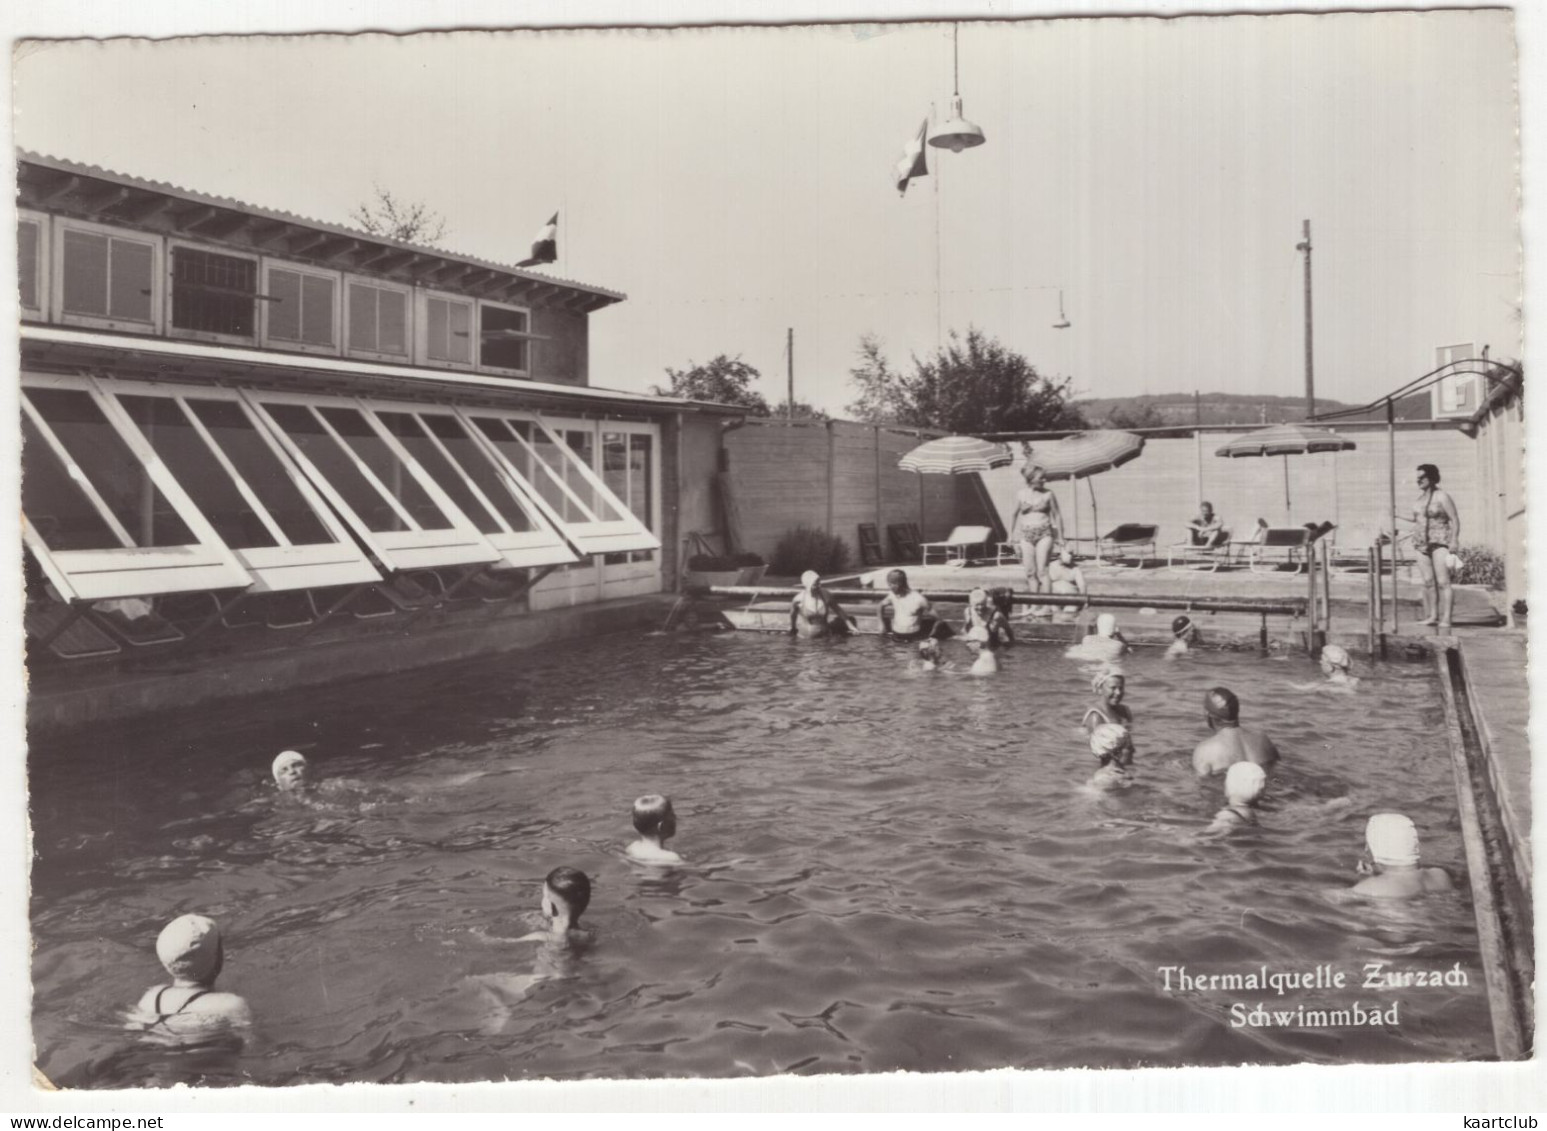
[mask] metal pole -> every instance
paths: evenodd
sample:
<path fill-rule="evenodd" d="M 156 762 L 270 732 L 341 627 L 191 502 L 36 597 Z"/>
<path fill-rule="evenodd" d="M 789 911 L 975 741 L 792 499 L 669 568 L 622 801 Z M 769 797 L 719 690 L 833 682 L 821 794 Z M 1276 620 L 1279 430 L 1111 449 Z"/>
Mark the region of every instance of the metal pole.
<path fill-rule="evenodd" d="M 794 394 L 793 353 L 793 328 L 787 328 L 787 420 L 793 420 L 795 399 Z"/>
<path fill-rule="evenodd" d="M 1321 557 L 1322 600 L 1324 620 L 1324 633 L 1330 637 L 1331 623 L 1330 564 L 1330 545 L 1324 538 L 1319 542 Z"/>
<path fill-rule="evenodd" d="M 1397 533 L 1396 522 L 1396 451 L 1394 401 L 1388 397 L 1386 404 L 1389 456 L 1388 476 L 1391 543 L 1392 584 L 1391 589 L 1391 630 L 1393 635 L 1398 634 L 1398 610 L 1399 606 Z"/>
<path fill-rule="evenodd" d="M 1307 218 L 1303 223 L 1303 240 L 1296 249 L 1304 252 L 1304 321 L 1306 416 L 1308 420 L 1315 416 L 1313 348 L 1312 281 L 1312 251 L 1310 222 Z"/>
<path fill-rule="evenodd" d="M 1367 550 L 1367 646 L 1369 655 L 1373 657 L 1376 651 L 1376 588 L 1377 584 L 1376 573 L 1376 549 L 1370 546 Z"/>
<path fill-rule="evenodd" d="M 1315 656 L 1320 650 L 1319 631 L 1320 619 L 1317 608 L 1317 589 L 1315 564 L 1316 558 L 1314 547 L 1307 547 L 1307 555 L 1306 570 L 1308 586 L 1307 610 L 1309 621 L 1309 644 L 1311 653 Z"/>

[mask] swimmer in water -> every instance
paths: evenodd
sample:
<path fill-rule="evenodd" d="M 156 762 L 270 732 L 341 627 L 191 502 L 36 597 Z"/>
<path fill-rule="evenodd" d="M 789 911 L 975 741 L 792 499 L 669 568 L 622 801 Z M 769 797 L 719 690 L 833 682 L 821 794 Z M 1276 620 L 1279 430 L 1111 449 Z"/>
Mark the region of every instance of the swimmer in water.
<path fill-rule="evenodd" d="M 1254 763 L 1242 761 L 1231 765 L 1225 775 L 1224 787 L 1226 806 L 1217 812 L 1206 834 L 1225 834 L 1238 828 L 1257 825 L 1257 806 L 1266 789 L 1268 777 L 1262 767 Z"/>
<path fill-rule="evenodd" d="M 279 754 L 273 761 L 271 770 L 274 781 L 281 792 L 303 792 L 311 788 L 314 784 L 307 759 L 297 751 L 287 750 Z"/>
<path fill-rule="evenodd" d="M 1088 732 L 1103 724 L 1115 724 L 1132 727 L 1133 719 L 1131 710 L 1123 704 L 1126 682 L 1124 673 L 1119 669 L 1109 666 L 1103 666 L 1092 679 L 1092 692 L 1101 698 L 1099 704 L 1088 709 L 1081 722 Z"/>
<path fill-rule="evenodd" d="M 1115 616 L 1109 613 L 1103 613 L 1096 618 L 1095 631 L 1086 635 L 1080 643 L 1071 647 L 1066 653 L 1067 658 L 1112 662 L 1120 659 L 1128 650 L 1128 645 L 1118 628 Z"/>
<path fill-rule="evenodd" d="M 633 825 L 641 838 L 627 846 L 626 853 L 630 858 L 643 863 L 662 865 L 681 863 L 683 858 L 677 853 L 666 848 L 664 842 L 676 834 L 676 819 L 671 800 L 657 793 L 639 797 L 633 804 L 632 817 Z"/>
<path fill-rule="evenodd" d="M 829 596 L 820 584 L 820 575 L 808 569 L 801 577 L 802 590 L 792 599 L 789 634 L 809 638 L 823 636 L 831 632 L 848 632 L 849 620 L 839 607 L 836 601 Z"/>
<path fill-rule="evenodd" d="M 479 1031 L 491 1035 L 503 1031 L 513 1016 L 515 1007 L 537 983 L 564 976 L 571 971 L 573 954 L 583 949 L 593 940 L 593 933 L 578 924 L 590 901 L 591 883 L 585 873 L 572 867 L 560 866 L 548 873 L 543 884 L 540 909 L 548 921 L 548 928 L 512 939 L 485 936 L 484 941 L 494 943 L 541 941 L 531 973 L 499 973 L 472 975 L 465 980 L 477 989 L 483 1004 L 483 1015 Z"/>
<path fill-rule="evenodd" d="M 1192 645 L 1200 642 L 1200 635 L 1191 618 L 1185 615 L 1179 615 L 1172 620 L 1171 627 L 1174 639 L 1167 649 L 1165 655 L 1167 659 L 1173 659 L 1186 654 Z"/>
<path fill-rule="evenodd" d="M 920 670 L 927 671 L 936 671 L 940 666 L 941 652 L 939 642 L 931 637 L 918 643 L 918 658 Z"/>
<path fill-rule="evenodd" d="M 911 589 L 905 571 L 894 569 L 887 573 L 888 594 L 878 605 L 878 615 L 884 635 L 895 639 L 908 640 L 937 636 L 939 625 L 928 600 L 923 594 Z"/>
<path fill-rule="evenodd" d="M 1250 761 L 1266 768 L 1274 764 L 1279 758 L 1279 753 L 1271 740 L 1261 733 L 1243 728 L 1239 722 L 1239 700 L 1230 690 L 1215 686 L 1203 696 L 1207 723 L 1213 733 L 1197 745 L 1193 753 L 1193 765 L 1197 776 L 1208 776 L 1227 772 L 1230 766 L 1240 761 Z"/>
<path fill-rule="evenodd" d="M 991 601 L 989 593 L 984 588 L 975 588 L 969 595 L 964 618 L 962 631 L 967 640 L 976 640 L 989 651 L 1008 646 L 1014 642 L 1014 635 L 1008 619 L 1002 610 Z"/>
<path fill-rule="evenodd" d="M 590 941 L 592 934 L 589 929 L 580 926 L 580 917 L 589 905 L 591 894 L 591 883 L 586 873 L 571 867 L 561 866 L 553 869 L 545 878 L 542 897 L 542 910 L 549 920 L 549 928 L 542 937 L 559 944 L 570 946 Z"/>
<path fill-rule="evenodd" d="M 1135 753 L 1131 735 L 1127 727 L 1117 724 L 1105 723 L 1095 727 L 1089 737 L 1089 746 L 1092 754 L 1098 759 L 1099 765 L 1089 784 L 1098 789 L 1122 788 L 1133 784 L 1134 776 L 1132 765 Z"/>
<path fill-rule="evenodd" d="M 1328 644 L 1323 646 L 1319 658 L 1319 664 L 1330 685 L 1346 688 L 1352 690 L 1358 686 L 1359 679 L 1350 675 L 1351 658 L 1348 652 L 1337 644 Z"/>
<path fill-rule="evenodd" d="M 173 982 L 147 990 L 128 1016 L 126 1027 L 170 1043 L 191 1043 L 231 1034 L 252 1025 L 252 1014 L 246 1000 L 235 994 L 214 990 L 214 984 L 223 966 L 223 944 L 217 924 L 202 915 L 186 914 L 172 921 L 161 931 L 156 944 L 157 956 Z"/>
<path fill-rule="evenodd" d="M 1369 874 L 1350 889 L 1356 895 L 1370 898 L 1407 899 L 1435 892 L 1451 891 L 1454 885 L 1448 874 L 1439 867 L 1421 867 L 1418 833 L 1412 820 L 1404 815 L 1388 812 L 1371 815 L 1366 828 L 1366 847 L 1369 861 L 1361 860 L 1358 871 Z"/>

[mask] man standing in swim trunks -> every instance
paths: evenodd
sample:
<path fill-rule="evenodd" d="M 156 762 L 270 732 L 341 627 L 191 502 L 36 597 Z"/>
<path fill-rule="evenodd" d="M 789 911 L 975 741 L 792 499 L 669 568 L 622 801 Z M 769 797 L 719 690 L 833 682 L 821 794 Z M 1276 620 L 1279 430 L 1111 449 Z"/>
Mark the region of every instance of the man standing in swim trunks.
<path fill-rule="evenodd" d="M 890 592 L 878 605 L 878 614 L 884 635 L 901 640 L 913 640 L 933 636 L 937 623 L 928 600 L 923 594 L 910 589 L 905 571 L 893 568 L 886 577 Z"/>
<path fill-rule="evenodd" d="M 1199 777 L 1225 773 L 1235 762 L 1250 761 L 1266 768 L 1278 761 L 1279 753 L 1268 736 L 1239 726 L 1239 700 L 1230 690 L 1215 686 L 1203 696 L 1207 722 L 1213 733 L 1197 745 L 1193 754 L 1194 769 Z"/>

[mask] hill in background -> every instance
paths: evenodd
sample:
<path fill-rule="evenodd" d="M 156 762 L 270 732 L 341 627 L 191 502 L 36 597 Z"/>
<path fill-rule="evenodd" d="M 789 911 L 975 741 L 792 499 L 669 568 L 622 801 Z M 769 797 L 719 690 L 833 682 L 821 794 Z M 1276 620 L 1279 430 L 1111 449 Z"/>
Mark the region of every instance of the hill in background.
<path fill-rule="evenodd" d="M 1255 425 L 1305 420 L 1305 402 L 1303 397 L 1280 397 L 1209 393 L 1195 397 L 1191 394 L 1168 394 L 1105 398 L 1088 398 L 1073 402 L 1073 406 L 1083 413 L 1092 426 L 1130 428 L 1204 425 Z M 1398 401 L 1398 419 L 1427 419 L 1429 415 L 1427 394 Z M 1318 415 L 1354 407 L 1343 402 L 1319 397 L 1315 401 Z"/>

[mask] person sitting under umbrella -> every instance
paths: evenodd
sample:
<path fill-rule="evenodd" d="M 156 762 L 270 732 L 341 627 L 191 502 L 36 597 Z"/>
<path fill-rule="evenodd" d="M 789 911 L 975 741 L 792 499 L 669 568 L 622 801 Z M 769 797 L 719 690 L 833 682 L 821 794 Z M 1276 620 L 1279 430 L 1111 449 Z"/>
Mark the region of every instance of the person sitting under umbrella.
<path fill-rule="evenodd" d="M 1188 523 L 1194 546 L 1213 549 L 1224 545 L 1229 541 L 1230 531 L 1224 527 L 1222 520 L 1215 513 L 1211 502 L 1204 501 L 1200 503 L 1199 515 Z"/>

